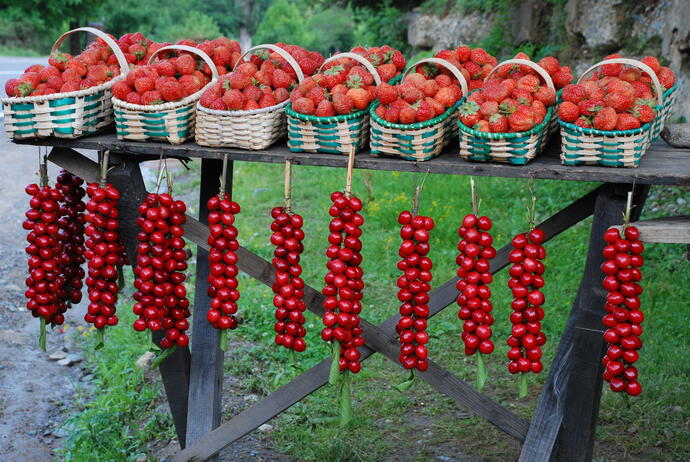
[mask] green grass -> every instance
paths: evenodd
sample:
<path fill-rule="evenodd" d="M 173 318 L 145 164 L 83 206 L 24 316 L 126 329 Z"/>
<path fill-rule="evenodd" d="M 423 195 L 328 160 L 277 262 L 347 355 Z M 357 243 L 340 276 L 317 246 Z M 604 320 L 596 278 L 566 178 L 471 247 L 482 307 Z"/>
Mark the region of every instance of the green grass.
<path fill-rule="evenodd" d="M 353 378 L 354 420 L 345 430 L 326 422 L 338 413 L 335 387 L 325 386 L 272 421 L 274 447 L 301 461 L 426 461 L 437 455 L 454 455 L 463 450 L 491 461 L 514 460 L 520 448 L 516 442 L 419 380 L 403 395 L 392 388 L 407 378 L 404 370 L 377 354 L 363 364 L 362 372 Z M 595 456 L 606 461 L 629 460 L 683 460 L 689 458 L 687 372 L 690 367 L 688 312 L 690 270 L 683 245 L 648 245 L 642 303 L 646 313 L 644 347 L 639 364 L 644 392 L 640 397 L 628 400 L 605 389 L 603 394 Z M 529 397 L 517 399 L 517 380 L 505 370 L 510 305 L 506 272 L 498 273 L 493 284 L 496 351 L 488 360 L 489 378 L 484 392 L 524 417 L 531 416 L 582 275 L 591 219 L 577 225 L 547 244 L 544 330 L 549 340 L 544 349 L 545 372 L 529 379 Z M 307 312 L 308 350 L 298 356 L 297 369 L 291 367 L 288 351 L 273 344 L 273 313 L 271 289 L 245 276 L 241 276 L 241 326 L 229 336 L 234 341 L 225 362 L 227 372 L 240 378 L 245 391 L 266 395 L 329 355 L 327 347 L 320 339 L 321 323 L 317 316 Z M 395 280 L 398 242 L 397 213 L 410 208 L 414 176 L 402 173 L 355 171 L 353 191 L 365 201 L 364 248 L 365 295 L 364 318 L 378 324 L 397 312 Z M 293 170 L 293 209 L 305 218 L 304 281 L 321 289 L 325 263 L 329 193 L 344 186 L 344 169 L 296 166 Z M 282 165 L 235 162 L 234 197 L 243 207 L 237 222 L 241 244 L 267 259 L 272 256 L 268 240 L 271 208 L 282 203 Z M 454 275 L 458 223 L 469 210 L 469 178 L 459 176 L 429 175 L 419 211 L 436 219 L 431 241 L 435 287 Z M 498 248 L 526 227 L 527 180 L 481 178 L 479 182 L 482 199 L 481 212 L 494 220 L 493 235 Z M 430 321 L 430 356 L 467 382 L 474 383 L 475 359 L 463 356 L 457 309 L 451 306 Z M 111 334 L 110 346 L 92 358 L 116 369 L 131 370 L 131 363 L 146 346 L 125 322 Z M 594 183 L 537 181 L 538 219 L 543 219 L 595 187 Z M 651 197 L 645 217 L 687 212 L 687 205 L 667 207 L 688 194 L 688 189 L 664 188 Z M 176 179 L 177 194 L 192 202 L 198 191 L 198 162 L 193 163 L 192 170 Z M 127 431 L 138 452 L 145 453 L 147 435 L 119 426 L 118 431 Z M 147 399 L 131 396 L 138 416 L 150 416 Z M 111 394 L 127 398 L 127 393 L 104 386 L 94 398 L 106 401 Z M 113 339 L 123 340 L 123 348 L 136 351 L 124 356 Z M 114 374 L 100 368 L 95 372 L 99 378 Z M 171 428 L 162 426 L 159 431 L 169 437 Z M 88 413 L 79 421 L 88 422 Z"/>
<path fill-rule="evenodd" d="M 35 57 L 46 56 L 46 53 L 40 53 L 39 51 L 31 49 L 21 47 L 17 47 L 2 45 L 0 45 L 0 56 L 7 56 L 30 57 Z"/>

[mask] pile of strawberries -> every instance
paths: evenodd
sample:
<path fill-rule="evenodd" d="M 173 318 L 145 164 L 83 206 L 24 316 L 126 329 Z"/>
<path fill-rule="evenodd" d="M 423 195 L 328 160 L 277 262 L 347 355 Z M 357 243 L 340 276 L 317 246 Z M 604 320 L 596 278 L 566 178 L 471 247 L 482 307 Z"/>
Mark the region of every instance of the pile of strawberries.
<path fill-rule="evenodd" d="M 299 113 L 321 117 L 326 117 L 349 114 L 353 112 L 366 109 L 371 101 L 376 97 L 376 90 L 374 78 L 366 68 L 349 58 L 342 58 L 328 63 L 324 71 L 307 78 L 290 93 L 290 99 L 293 110 Z"/>
<path fill-rule="evenodd" d="M 425 121 L 441 115 L 463 97 L 458 81 L 445 74 L 440 74 L 432 78 L 419 73 L 412 73 L 406 76 L 402 84 L 392 86 L 383 82 L 376 90 L 376 95 L 380 104 L 375 111 L 380 118 L 392 123 L 408 124 Z"/>
<path fill-rule="evenodd" d="M 168 43 L 156 43 L 147 38 L 140 32 L 134 33 L 128 33 L 117 39 L 117 43 L 124 55 L 126 60 L 130 65 L 130 67 L 143 65 L 147 64 L 150 56 L 156 51 Z M 113 54 L 108 59 L 108 64 L 111 65 L 117 64 L 117 60 Z"/>
<path fill-rule="evenodd" d="M 279 41 L 276 46 L 288 52 L 296 61 L 305 76 L 312 76 L 324 62 L 324 58 L 319 52 L 307 50 L 297 45 L 286 44 Z M 265 61 L 271 61 L 275 67 L 289 74 L 293 79 L 297 79 L 296 73 L 290 64 L 279 54 L 270 50 L 259 50 L 250 55 L 250 60 L 257 68 L 261 68 Z"/>
<path fill-rule="evenodd" d="M 360 46 L 353 48 L 350 52 L 358 54 L 366 58 L 376 69 L 382 82 L 388 82 L 399 74 L 405 69 L 406 63 L 404 55 L 398 50 L 394 49 L 387 45 L 379 47 L 373 47 L 367 48 Z"/>
<path fill-rule="evenodd" d="M 559 90 L 572 82 L 574 78 L 571 68 L 568 66 L 561 66 L 557 58 L 550 56 L 546 56 L 536 63 L 549 74 L 556 89 Z M 525 75 L 538 75 L 534 69 L 526 65 L 520 64 L 518 65 L 511 65 L 501 66 L 496 70 L 495 75 L 497 78 L 518 80 Z M 522 59 L 532 61 L 528 55 L 522 52 L 518 52 L 513 59 Z"/>
<path fill-rule="evenodd" d="M 209 56 L 216 66 L 218 72 L 221 76 L 231 71 L 239 60 L 241 53 L 241 47 L 237 41 L 228 39 L 227 37 L 221 37 L 209 40 L 196 44 L 191 41 L 183 41 L 178 44 L 186 44 L 198 48 Z M 202 59 L 199 63 L 200 70 L 208 76 L 212 76 L 211 69 Z"/>
<path fill-rule="evenodd" d="M 467 46 L 460 46 L 454 50 L 446 49 L 440 51 L 436 53 L 435 57 L 443 59 L 450 62 L 460 71 L 467 82 L 470 91 L 481 88 L 485 78 L 497 64 L 497 59 L 481 48 L 472 49 Z M 416 71 L 428 77 L 436 77 L 439 73 L 452 76 L 448 69 L 439 66 L 433 63 L 424 63 L 417 66 Z"/>
<path fill-rule="evenodd" d="M 561 96 L 563 101 L 559 106 L 558 115 L 561 120 L 572 123 L 583 128 L 592 128 L 603 131 L 636 129 L 647 123 L 652 122 L 656 116 L 656 106 L 657 102 L 650 75 L 643 73 L 640 69 L 619 64 L 604 64 L 599 71 L 580 84 L 570 84 L 564 88 Z M 667 67 L 661 65 L 655 57 L 647 56 L 641 60 L 654 71 L 665 91 L 674 86 L 676 79 L 675 74 Z M 621 58 L 617 53 L 604 59 Z"/>

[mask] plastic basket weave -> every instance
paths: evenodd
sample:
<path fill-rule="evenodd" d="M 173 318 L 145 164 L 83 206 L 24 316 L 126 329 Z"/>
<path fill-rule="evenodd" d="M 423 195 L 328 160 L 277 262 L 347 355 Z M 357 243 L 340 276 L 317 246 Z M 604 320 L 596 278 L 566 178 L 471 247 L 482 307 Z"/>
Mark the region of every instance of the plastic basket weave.
<path fill-rule="evenodd" d="M 287 100 L 271 107 L 247 111 L 223 111 L 206 108 L 197 103 L 197 121 L 195 137 L 198 144 L 206 146 L 225 147 L 235 147 L 243 149 L 256 150 L 265 149 L 287 135 L 287 124 L 285 112 L 285 108 L 290 101 Z M 290 54 L 275 45 L 265 44 L 250 48 L 239 59 L 236 66 L 240 64 L 247 54 L 260 49 L 269 49 L 279 54 L 291 65 L 297 76 L 298 82 L 302 82 L 304 75 L 298 64 Z"/>
<path fill-rule="evenodd" d="M 553 121 L 554 106 L 548 108 L 543 121 L 527 132 L 494 133 L 479 131 L 468 127 L 458 120 L 460 157 L 473 161 L 508 163 L 516 165 L 525 165 L 542 150 L 553 130 L 554 119 Z M 510 59 L 498 64 L 486 78 L 485 81 L 490 79 L 493 72 L 503 65 L 518 64 L 530 66 L 541 76 L 549 87 L 555 90 L 552 80 L 547 72 L 537 64 L 531 61 L 523 59 Z"/>
<path fill-rule="evenodd" d="M 183 45 L 171 45 L 159 49 L 151 55 L 149 61 L 150 65 L 158 53 L 167 50 L 186 51 L 200 56 L 210 68 L 213 74 L 213 80 L 199 91 L 178 101 L 154 105 L 140 105 L 128 103 L 113 97 L 113 102 L 117 135 L 118 139 L 139 141 L 154 140 L 167 141 L 172 144 L 179 144 L 194 136 L 196 117 L 195 105 L 205 90 L 216 82 L 218 78 L 217 68 L 209 56 L 199 49 Z"/>
<path fill-rule="evenodd" d="M 677 99 L 678 91 L 677 93 L 678 86 L 678 82 L 674 86 L 664 92 L 663 99 L 663 106 L 659 116 L 651 123 L 653 124 L 651 138 L 652 136 L 652 141 L 656 140 L 659 136 L 664 127 L 664 125 L 671 113 L 674 104 Z"/>
<path fill-rule="evenodd" d="M 655 87 L 658 100 L 657 113 L 655 120 L 636 129 L 623 131 L 605 131 L 580 127 L 574 124 L 559 120 L 562 141 L 561 160 L 564 165 L 597 165 L 611 167 L 637 167 L 650 144 L 656 137 L 663 127 L 663 120 L 670 113 L 671 103 L 665 108 L 663 88 L 653 70 L 642 62 L 625 58 L 617 58 L 603 61 L 591 67 L 579 77 L 578 84 L 593 70 L 604 64 L 624 64 L 638 67 L 650 76 Z"/>
<path fill-rule="evenodd" d="M 53 46 L 51 53 L 55 52 L 67 36 L 79 31 L 91 33 L 102 39 L 111 48 L 117 59 L 121 70 L 121 75 L 101 85 L 78 91 L 36 96 L 0 98 L 5 116 L 4 125 L 9 139 L 19 139 L 53 137 L 72 139 L 95 133 L 113 122 L 113 109 L 111 99 L 112 95 L 111 88 L 114 83 L 123 78 L 130 69 L 124 55 L 115 41 L 103 31 L 89 27 L 72 29 L 60 36 Z"/>
<path fill-rule="evenodd" d="M 294 152 L 316 152 L 348 155 L 353 148 L 357 154 L 365 147 L 368 139 L 369 121 L 369 114 L 368 109 L 354 112 L 349 114 L 330 117 L 319 117 L 297 113 L 291 109 L 291 104 L 287 104 L 285 111 L 287 115 L 288 145 L 289 149 Z M 334 60 L 344 58 L 351 58 L 361 63 L 373 76 L 377 87 L 382 82 L 376 70 L 367 59 L 357 54 L 348 52 L 334 55 L 326 60 L 321 67 Z"/>

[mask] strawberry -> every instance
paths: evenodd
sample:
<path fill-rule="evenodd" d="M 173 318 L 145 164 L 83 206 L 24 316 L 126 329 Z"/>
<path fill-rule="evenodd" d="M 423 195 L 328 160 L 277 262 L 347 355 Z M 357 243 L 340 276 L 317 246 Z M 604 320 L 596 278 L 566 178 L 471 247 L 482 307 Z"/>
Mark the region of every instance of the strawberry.
<path fill-rule="evenodd" d="M 440 115 L 444 113 L 446 109 L 444 105 L 435 99 L 431 97 L 427 97 L 423 100 L 432 107 L 436 116 Z"/>
<path fill-rule="evenodd" d="M 516 88 L 520 90 L 524 90 L 530 93 L 536 92 L 540 85 L 540 82 L 538 77 L 534 75 L 529 74 L 522 77 L 518 80 Z"/>
<path fill-rule="evenodd" d="M 185 95 L 189 96 L 201 90 L 202 88 L 202 83 L 198 77 L 194 75 L 182 75 L 179 80 L 180 83 L 184 89 Z"/>
<path fill-rule="evenodd" d="M 59 76 L 51 76 L 47 79 L 46 83 L 48 87 L 53 89 L 57 91 L 59 91 L 64 84 L 64 81 L 61 76 L 57 75 Z"/>
<path fill-rule="evenodd" d="M 399 119 L 400 111 L 398 108 L 394 107 L 390 107 L 388 108 L 384 108 L 384 114 L 383 118 L 388 121 L 392 123 L 399 123 Z M 379 106 L 379 108 L 383 108 L 383 106 Z"/>
<path fill-rule="evenodd" d="M 348 96 L 340 94 L 336 94 L 332 96 L 332 101 L 334 109 L 337 114 L 350 114 L 353 110 L 353 102 Z"/>
<path fill-rule="evenodd" d="M 117 81 L 111 88 L 114 97 L 120 100 L 125 101 L 128 95 L 133 89 L 124 81 Z"/>
<path fill-rule="evenodd" d="M 531 104 L 531 107 L 534 114 L 534 122 L 535 126 L 541 123 L 544 119 L 547 113 L 546 106 L 538 100 L 534 100 Z"/>
<path fill-rule="evenodd" d="M 200 104 L 204 107 L 210 108 L 214 100 L 222 96 L 222 88 L 221 84 L 217 84 L 211 86 L 202 93 L 200 100 Z"/>
<path fill-rule="evenodd" d="M 397 90 L 392 86 L 386 83 L 383 83 L 376 88 L 376 95 L 378 99 L 382 105 L 387 105 L 391 103 L 398 98 Z"/>
<path fill-rule="evenodd" d="M 474 63 L 481 65 L 486 64 L 495 64 L 495 58 L 494 58 L 482 48 L 476 48 L 472 50 L 471 49 L 470 58 Z"/>
<path fill-rule="evenodd" d="M 629 82 L 633 82 L 639 80 L 641 73 L 639 69 L 631 67 L 627 67 L 622 70 L 621 71 L 618 76 L 620 79 Z"/>
<path fill-rule="evenodd" d="M 313 114 L 315 109 L 313 101 L 311 99 L 302 97 L 296 100 L 292 105 L 293 110 L 296 112 L 309 115 Z"/>
<path fill-rule="evenodd" d="M 505 98 L 499 105 L 499 112 L 504 115 L 508 116 L 514 113 L 517 109 L 518 105 L 516 101 L 510 98 Z"/>
<path fill-rule="evenodd" d="M 155 90 L 160 92 L 162 87 L 164 83 L 172 81 L 178 82 L 177 81 L 174 77 L 164 76 L 155 80 L 154 85 Z"/>
<path fill-rule="evenodd" d="M 287 89 L 283 88 L 276 88 L 273 93 L 275 99 L 277 103 L 280 103 L 287 100 L 289 97 L 289 93 Z"/>
<path fill-rule="evenodd" d="M 186 75 L 192 74 L 196 67 L 196 63 L 195 58 L 188 54 L 181 54 L 177 59 L 175 63 L 176 69 L 179 74 Z"/>
<path fill-rule="evenodd" d="M 435 80 L 431 79 L 432 80 L 426 80 L 422 86 L 422 90 L 425 96 L 432 97 L 434 97 L 439 90 L 440 88 L 438 84 Z"/>
<path fill-rule="evenodd" d="M 259 109 L 259 106 L 257 101 L 251 100 L 246 100 L 242 109 L 244 111 L 250 111 L 254 110 Z"/>
<path fill-rule="evenodd" d="M 470 100 L 461 105 L 458 109 L 460 120 L 465 126 L 472 127 L 479 121 L 480 117 L 479 111 L 480 107 L 478 103 Z"/>
<path fill-rule="evenodd" d="M 352 88 L 345 94 L 352 102 L 355 108 L 359 110 L 364 110 L 368 105 L 370 101 L 368 91 L 364 89 L 360 88 Z"/>
<path fill-rule="evenodd" d="M 376 68 L 376 70 L 382 82 L 388 82 L 392 79 L 398 74 L 398 70 L 394 64 L 390 63 L 385 63 L 387 64 L 382 64 Z"/>
<path fill-rule="evenodd" d="M 253 77 L 259 85 L 264 85 L 269 87 L 273 87 L 273 83 L 272 78 L 273 71 L 269 72 L 264 70 L 260 70 L 255 73 Z"/>
<path fill-rule="evenodd" d="M 51 76 L 55 76 L 59 77 L 60 75 L 60 70 L 53 66 L 48 66 L 42 67 L 38 72 L 39 77 L 42 82 L 47 82 L 47 81 Z"/>
<path fill-rule="evenodd" d="M 556 91 L 547 86 L 541 86 L 533 95 L 534 99 L 539 101 L 547 107 L 554 105 L 556 101 Z"/>
<path fill-rule="evenodd" d="M 157 91 L 153 90 L 154 91 L 147 91 L 141 95 L 141 105 L 155 105 L 164 103 L 161 93 Z"/>
<path fill-rule="evenodd" d="M 342 84 L 337 84 L 332 87 L 330 91 L 331 95 L 340 94 L 344 95 L 348 92 L 348 87 Z"/>
<path fill-rule="evenodd" d="M 164 100 L 169 102 L 176 101 L 180 100 L 184 98 L 184 89 L 180 83 L 176 80 L 171 80 L 163 83 L 159 92 Z"/>
<path fill-rule="evenodd" d="M 487 119 L 493 114 L 498 113 L 498 103 L 495 101 L 486 101 L 480 105 L 480 113 L 483 117 Z"/>
<path fill-rule="evenodd" d="M 459 99 L 456 94 L 453 90 L 453 87 L 447 86 L 439 89 L 439 90 L 434 97 L 437 101 L 441 103 L 446 108 L 453 106 Z"/>
<path fill-rule="evenodd" d="M 432 119 L 435 115 L 433 107 L 425 101 L 421 101 L 417 107 L 415 120 L 418 122 L 423 122 Z"/>
<path fill-rule="evenodd" d="M 655 118 L 656 114 L 653 108 L 646 104 L 637 104 L 632 107 L 630 112 L 643 124 L 652 122 Z"/>
<path fill-rule="evenodd" d="M 293 81 L 292 77 L 281 69 L 274 69 L 272 77 L 273 88 L 288 88 L 292 85 Z"/>
<path fill-rule="evenodd" d="M 403 82 L 411 85 L 418 89 L 422 89 L 427 79 L 421 74 L 417 73 L 409 73 L 405 78 Z"/>
<path fill-rule="evenodd" d="M 627 113 L 618 113 L 618 119 L 616 125 L 616 130 L 620 131 L 631 130 L 636 129 L 641 127 L 641 123 L 633 114 Z"/>
<path fill-rule="evenodd" d="M 578 105 L 569 101 L 564 101 L 559 105 L 558 112 L 558 117 L 563 121 L 571 123 L 575 122 L 580 115 Z"/>
<path fill-rule="evenodd" d="M 516 100 L 518 104 L 526 105 L 530 105 L 533 101 L 533 97 L 531 93 L 527 90 L 516 87 L 511 93 L 511 97 Z"/>
<path fill-rule="evenodd" d="M 437 75 L 434 79 L 438 84 L 441 87 L 447 87 L 451 85 L 452 84 L 452 80 L 449 76 L 444 74 Z"/>
<path fill-rule="evenodd" d="M 653 95 L 649 84 L 641 81 L 630 82 L 633 87 L 636 98 L 649 99 L 653 97 Z"/>
<path fill-rule="evenodd" d="M 498 113 L 494 113 L 488 118 L 489 126 L 491 132 L 498 133 L 504 133 L 508 131 L 508 119 L 503 115 Z"/>
<path fill-rule="evenodd" d="M 398 50 L 393 50 L 393 52 L 390 58 L 390 62 L 394 65 L 398 71 L 403 71 L 406 65 L 406 61 L 404 55 Z"/>
<path fill-rule="evenodd" d="M 492 101 L 496 102 L 500 102 L 508 96 L 509 92 L 508 88 L 504 85 L 502 81 L 494 79 L 486 82 L 484 84 L 481 91 L 486 99 Z"/>
<path fill-rule="evenodd" d="M 416 122 L 416 112 L 414 108 L 407 104 L 400 109 L 399 114 L 399 123 L 404 124 L 410 124 Z"/>
<path fill-rule="evenodd" d="M 575 79 L 572 73 L 566 71 L 562 68 L 554 74 L 553 73 L 552 79 L 554 86 L 558 89 L 563 88 L 571 83 Z"/>
<path fill-rule="evenodd" d="M 210 109 L 223 111 L 227 110 L 227 108 L 225 104 L 221 98 L 217 98 L 212 103 L 211 102 Z"/>
<path fill-rule="evenodd" d="M 258 71 L 258 67 L 254 63 L 250 62 L 243 62 L 236 67 L 233 72 L 239 72 L 244 74 L 250 77 L 254 76 L 257 71 Z"/>
<path fill-rule="evenodd" d="M 661 66 L 657 58 L 656 58 L 652 56 L 647 56 L 640 60 L 643 63 L 650 67 L 656 74 L 658 74 L 660 70 Z"/>
<path fill-rule="evenodd" d="M 606 105 L 604 101 L 598 100 L 585 99 L 578 103 L 578 107 L 580 114 L 587 116 L 593 116 L 599 112 Z"/>
<path fill-rule="evenodd" d="M 162 76 L 166 76 L 173 77 L 176 71 L 176 66 L 169 60 L 160 60 L 153 65 L 158 74 Z"/>
<path fill-rule="evenodd" d="M 563 89 L 561 95 L 562 100 L 571 102 L 577 104 L 585 98 L 586 94 L 585 90 L 583 86 L 578 84 L 567 84 Z"/>
<path fill-rule="evenodd" d="M 232 49 L 228 47 L 224 46 L 218 46 L 213 49 L 212 55 L 213 53 L 212 61 L 218 66 L 226 66 L 230 64 L 232 60 Z"/>
<path fill-rule="evenodd" d="M 155 86 L 154 80 L 149 77 L 142 77 L 134 80 L 134 87 L 138 94 L 142 95 L 147 92 L 154 90 Z M 143 104 L 148 104 L 147 102 Z"/>
<path fill-rule="evenodd" d="M 140 105 L 141 104 L 142 104 L 140 95 L 134 91 L 132 91 L 126 96 L 125 100 L 127 103 Z"/>
<path fill-rule="evenodd" d="M 319 105 L 321 101 L 323 101 L 326 97 L 326 90 L 320 87 L 314 87 L 305 93 L 305 97 L 306 97 L 312 100 L 315 106 L 315 107 Z"/>
<path fill-rule="evenodd" d="M 671 88 L 675 85 L 676 81 L 676 77 L 673 71 L 668 67 L 664 66 L 659 69 L 657 76 L 659 80 L 663 87 L 667 90 Z"/>
<path fill-rule="evenodd" d="M 273 106 L 277 105 L 276 104 L 275 98 L 274 98 L 272 93 L 265 93 L 259 100 L 258 102 L 259 108 L 265 108 Z"/>
<path fill-rule="evenodd" d="M 96 64 L 89 67 L 87 73 L 87 78 L 89 78 L 96 82 L 103 82 L 109 78 L 109 72 L 106 64 Z"/>
<path fill-rule="evenodd" d="M 560 69 L 560 64 L 558 60 L 554 57 L 550 56 L 546 56 L 539 61 L 538 64 L 547 71 L 548 74 L 552 76 Z"/>
<path fill-rule="evenodd" d="M 634 96 L 628 93 L 620 91 L 614 91 L 606 95 L 604 100 L 607 106 L 611 107 L 620 113 L 625 112 L 631 107 L 634 102 Z"/>
<path fill-rule="evenodd" d="M 601 71 L 603 75 L 612 77 L 614 76 L 618 76 L 623 68 L 623 64 L 605 64 L 601 66 Z M 607 60 L 617 58 L 621 58 L 621 54 L 612 54 L 605 57 L 604 60 Z"/>
<path fill-rule="evenodd" d="M 589 118 L 588 118 L 584 116 L 580 116 L 575 122 L 575 125 L 582 128 L 592 128 L 592 124 Z"/>
<path fill-rule="evenodd" d="M 519 106 L 517 110 L 508 117 L 509 126 L 513 131 L 518 132 L 524 132 L 532 129 L 535 125 L 534 115 L 533 111 L 530 107 L 524 106 Z"/>
<path fill-rule="evenodd" d="M 414 86 L 410 85 L 406 83 L 399 87 L 400 95 L 405 101 L 411 104 L 415 103 L 424 97 L 424 93 L 420 90 Z M 413 75 L 419 75 L 418 73 Z"/>
<path fill-rule="evenodd" d="M 80 83 L 77 81 L 66 81 L 60 89 L 59 93 L 66 93 L 80 90 L 81 88 Z"/>
<path fill-rule="evenodd" d="M 313 74 L 317 71 L 319 64 L 314 60 L 308 57 L 303 57 L 297 61 L 298 64 L 303 73 L 308 76 Z"/>
<path fill-rule="evenodd" d="M 585 98 L 599 100 L 603 100 L 605 96 L 605 91 L 596 83 L 592 81 L 586 81 L 581 84 L 585 91 Z"/>
<path fill-rule="evenodd" d="M 319 117 L 328 117 L 335 116 L 335 111 L 331 102 L 325 99 L 320 102 L 315 111 L 315 115 Z"/>
<path fill-rule="evenodd" d="M 80 61 L 76 59 L 72 60 L 67 63 L 66 69 L 71 69 L 75 70 L 80 77 L 84 77 L 87 73 L 87 69 L 85 65 Z"/>
<path fill-rule="evenodd" d="M 18 79 L 9 79 L 5 84 L 5 91 L 7 96 L 10 97 L 19 96 L 18 87 L 20 83 Z"/>
<path fill-rule="evenodd" d="M 608 131 L 613 130 L 616 128 L 618 117 L 618 115 L 614 109 L 609 107 L 605 107 L 596 113 L 593 119 L 593 127 L 598 130 Z"/>
<path fill-rule="evenodd" d="M 68 62 L 72 59 L 72 56 L 69 54 L 56 51 L 50 55 L 48 62 L 49 62 L 49 65 L 53 66 L 59 70 L 64 71 Z"/>
<path fill-rule="evenodd" d="M 249 101 L 253 101 L 258 102 L 261 97 L 263 93 L 259 88 L 252 85 L 249 85 L 242 90 L 244 97 Z"/>
<path fill-rule="evenodd" d="M 251 77 L 243 72 L 237 71 L 233 71 L 229 76 L 229 83 L 231 88 L 237 89 L 241 90 L 251 85 Z"/>
<path fill-rule="evenodd" d="M 222 97 L 222 100 L 228 110 L 241 110 L 243 106 L 245 101 L 244 96 L 240 90 L 236 89 L 232 89 L 225 92 Z"/>
<path fill-rule="evenodd" d="M 475 130 L 483 132 L 491 132 L 490 123 L 486 120 L 481 119 L 472 128 Z"/>

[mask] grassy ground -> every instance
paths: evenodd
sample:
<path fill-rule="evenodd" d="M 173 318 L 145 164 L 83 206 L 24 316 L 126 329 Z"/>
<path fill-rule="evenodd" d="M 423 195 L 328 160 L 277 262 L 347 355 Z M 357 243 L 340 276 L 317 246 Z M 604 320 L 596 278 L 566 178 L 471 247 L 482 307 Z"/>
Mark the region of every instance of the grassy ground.
<path fill-rule="evenodd" d="M 420 381 L 403 395 L 391 387 L 407 377 L 402 369 L 377 355 L 364 363 L 362 372 L 353 379 L 355 419 L 345 431 L 323 421 L 338 413 L 334 388 L 326 386 L 275 419 L 274 445 L 298 460 L 330 462 L 343 461 L 427 461 L 439 455 L 475 454 L 488 461 L 514 460 L 520 445 Z M 639 365 L 644 393 L 631 401 L 604 389 L 595 454 L 599 461 L 638 460 L 682 460 L 690 458 L 687 372 L 690 368 L 688 309 L 690 268 L 681 245 L 650 245 L 646 254 L 644 308 L 647 315 L 643 340 L 645 345 Z M 84 430 L 82 437 L 68 441 L 67 452 L 75 460 L 99 444 L 98 419 L 109 420 L 108 433 L 117 435 L 112 460 L 128 460 L 116 457 L 117 452 L 145 454 L 155 432 L 171 435 L 170 422 L 155 410 L 160 398 L 160 387 L 143 379 L 131 364 L 146 348 L 147 340 L 129 329 L 131 314 L 110 335 L 109 347 L 90 357 L 100 386 L 80 404 L 85 410 L 73 419 Z M 397 213 L 409 207 L 414 178 L 411 174 L 356 171 L 353 191 L 365 201 L 364 226 L 365 318 L 376 323 L 396 313 Z M 246 389 L 266 395 L 298 374 L 289 364 L 288 352 L 273 345 L 273 313 L 271 289 L 245 276 L 240 279 L 242 325 L 232 334 L 242 344 L 227 355 L 226 372 L 241 378 Z M 548 342 L 544 350 L 544 365 L 549 365 L 577 289 L 585 258 L 590 221 L 584 221 L 547 244 L 546 318 L 543 323 Z M 320 289 L 325 266 L 328 194 L 344 185 L 344 170 L 296 166 L 293 177 L 293 208 L 305 218 L 304 280 Z M 454 275 L 458 223 L 469 210 L 469 178 L 457 176 L 429 175 L 422 199 L 421 212 L 435 218 L 437 226 L 432 233 L 430 257 L 434 260 L 434 287 Z M 272 249 L 267 245 L 270 208 L 282 202 L 282 166 L 253 163 L 235 163 L 234 198 L 244 207 L 237 221 L 242 245 L 269 259 Z M 493 282 L 496 350 L 487 363 L 490 375 L 485 392 L 520 415 L 530 417 L 548 371 L 529 379 L 529 397 L 517 399 L 517 380 L 505 370 L 510 304 L 505 272 L 500 272 Z M 480 212 L 492 217 L 497 248 L 505 244 L 516 233 L 524 230 L 526 222 L 527 181 L 484 177 L 479 181 L 483 201 Z M 430 321 L 430 356 L 466 381 L 474 382 L 475 361 L 463 355 L 455 308 L 450 307 Z M 545 218 L 596 186 L 587 183 L 537 181 L 538 217 Z M 653 193 L 644 216 L 649 217 L 689 211 L 685 202 L 689 189 L 667 188 Z M 320 340 L 321 320 L 307 313 L 308 349 L 299 356 L 298 370 L 305 370 L 329 354 L 326 345 Z M 177 181 L 178 192 L 192 202 L 197 190 L 198 164 Z M 135 428 L 126 424 L 130 415 L 151 417 Z M 130 303 L 121 303 L 121 311 L 129 311 Z"/>

